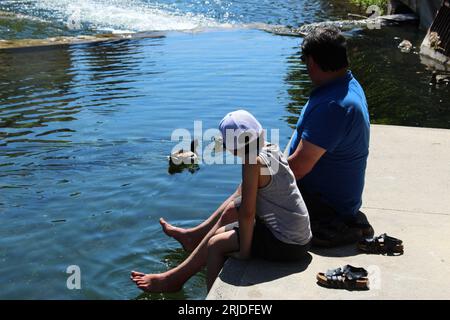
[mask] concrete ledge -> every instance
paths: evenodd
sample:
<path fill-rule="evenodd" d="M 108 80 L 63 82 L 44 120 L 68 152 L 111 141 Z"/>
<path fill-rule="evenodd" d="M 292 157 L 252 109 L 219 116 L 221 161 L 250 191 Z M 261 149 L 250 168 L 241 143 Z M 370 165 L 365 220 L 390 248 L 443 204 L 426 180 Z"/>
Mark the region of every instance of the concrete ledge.
<path fill-rule="evenodd" d="M 401 256 L 388 256 L 360 254 L 353 246 L 323 250 L 313 250 L 309 260 L 299 264 L 283 264 L 257 260 L 243 261 L 232 259 L 228 260 L 210 292 L 207 299 L 405 299 L 450 299 L 450 278 L 446 276 L 450 271 L 450 196 L 450 130 L 416 128 L 374 125 L 372 129 L 371 148 L 368 166 L 366 188 L 364 194 L 364 211 L 373 225 L 377 234 L 386 232 L 403 240 L 405 245 L 405 253 Z M 327 289 L 316 285 L 315 275 L 319 272 L 346 264 L 365 267 L 370 272 L 371 287 L 370 291 L 352 291 Z"/>

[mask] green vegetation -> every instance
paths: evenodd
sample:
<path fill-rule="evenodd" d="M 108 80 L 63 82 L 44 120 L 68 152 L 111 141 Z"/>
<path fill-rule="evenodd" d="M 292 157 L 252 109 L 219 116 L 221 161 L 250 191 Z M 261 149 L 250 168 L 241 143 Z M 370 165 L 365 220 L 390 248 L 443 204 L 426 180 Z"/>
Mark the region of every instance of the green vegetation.
<path fill-rule="evenodd" d="M 388 0 L 350 0 L 351 3 L 358 5 L 366 9 L 370 6 L 372 5 L 376 5 L 380 8 L 382 12 L 380 13 L 384 14 L 387 10 Z"/>

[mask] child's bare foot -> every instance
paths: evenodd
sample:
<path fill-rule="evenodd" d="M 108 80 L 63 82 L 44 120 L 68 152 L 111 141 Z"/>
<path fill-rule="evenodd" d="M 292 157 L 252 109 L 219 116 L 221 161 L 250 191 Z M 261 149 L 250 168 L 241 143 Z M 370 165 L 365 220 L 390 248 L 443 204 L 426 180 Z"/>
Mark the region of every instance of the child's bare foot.
<path fill-rule="evenodd" d="M 160 293 L 167 293 L 180 291 L 183 286 L 176 282 L 167 272 L 160 274 L 145 274 L 140 272 L 132 271 L 131 274 L 131 280 L 135 282 L 139 289 L 147 292 Z"/>
<path fill-rule="evenodd" d="M 180 242 L 184 250 L 188 252 L 192 252 L 196 247 L 198 243 L 195 242 L 193 238 L 189 235 L 189 231 L 185 229 L 173 226 L 167 222 L 162 218 L 160 218 L 160 223 L 165 234 L 169 236 L 170 237 L 172 237 L 179 242 Z"/>

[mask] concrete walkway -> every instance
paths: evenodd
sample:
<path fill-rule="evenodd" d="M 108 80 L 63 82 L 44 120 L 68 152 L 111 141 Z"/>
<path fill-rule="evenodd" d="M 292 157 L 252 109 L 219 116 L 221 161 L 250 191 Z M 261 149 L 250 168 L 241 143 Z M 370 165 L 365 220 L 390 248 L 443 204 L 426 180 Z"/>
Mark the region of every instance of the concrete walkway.
<path fill-rule="evenodd" d="M 386 256 L 361 254 L 352 246 L 337 249 L 313 250 L 309 261 L 301 264 L 281 264 L 255 260 L 245 261 L 229 259 L 206 299 L 362 299 L 450 299 L 450 214 L 450 130 L 430 129 L 372 125 L 371 145 L 363 204 L 363 210 L 369 218 L 375 229 L 376 234 L 386 233 L 404 240 L 405 252 L 403 256 Z M 353 291 L 328 289 L 317 286 L 315 278 L 317 272 L 345 265 L 363 266 L 370 272 L 371 289 L 367 291 Z"/>

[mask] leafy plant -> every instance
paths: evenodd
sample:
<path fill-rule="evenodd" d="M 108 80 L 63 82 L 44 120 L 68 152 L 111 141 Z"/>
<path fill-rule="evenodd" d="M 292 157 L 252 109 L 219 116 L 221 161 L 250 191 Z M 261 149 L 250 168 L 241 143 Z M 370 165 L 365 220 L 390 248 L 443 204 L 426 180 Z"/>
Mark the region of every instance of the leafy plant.
<path fill-rule="evenodd" d="M 350 2 L 360 6 L 364 8 L 365 9 L 367 9 L 369 6 L 374 5 L 378 6 L 381 10 L 381 13 L 384 14 L 387 10 L 388 0 L 350 0 Z"/>

